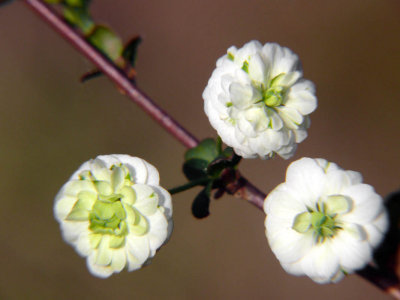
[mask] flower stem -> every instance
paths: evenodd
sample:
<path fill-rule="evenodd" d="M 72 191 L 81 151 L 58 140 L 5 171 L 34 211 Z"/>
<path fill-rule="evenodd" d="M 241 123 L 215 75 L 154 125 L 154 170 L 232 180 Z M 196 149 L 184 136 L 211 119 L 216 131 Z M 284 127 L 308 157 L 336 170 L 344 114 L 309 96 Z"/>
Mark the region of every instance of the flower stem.
<path fill-rule="evenodd" d="M 200 185 L 205 184 L 211 180 L 208 178 L 202 178 L 200 179 L 194 180 L 189 182 L 185 184 L 168 190 L 171 195 L 174 194 L 181 192 L 182 192 L 196 186 Z"/>
<path fill-rule="evenodd" d="M 62 36 L 93 63 L 108 77 L 117 85 L 120 90 L 128 96 L 131 100 L 137 104 L 160 125 L 185 146 L 189 148 L 195 147 L 199 141 L 163 110 L 150 98 L 133 84 L 129 77 L 111 61 L 89 43 L 85 39 L 82 35 L 69 26 L 57 13 L 41 0 L 24 0 L 27 5 L 33 10 Z M 230 194 L 248 201 L 263 211 L 263 205 L 266 195 L 258 189 L 243 177 L 240 177 L 237 184 L 230 193 Z M 365 268 L 357 273 L 371 282 L 381 289 L 395 298 L 400 300 L 400 288 L 397 280 L 389 280 L 383 275 L 373 271 L 370 267 Z"/>

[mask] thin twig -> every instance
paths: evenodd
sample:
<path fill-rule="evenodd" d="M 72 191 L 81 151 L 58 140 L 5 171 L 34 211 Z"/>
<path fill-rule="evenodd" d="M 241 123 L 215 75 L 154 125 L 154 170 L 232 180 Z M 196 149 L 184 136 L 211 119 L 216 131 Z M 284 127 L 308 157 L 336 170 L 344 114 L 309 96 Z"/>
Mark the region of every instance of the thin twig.
<path fill-rule="evenodd" d="M 186 147 L 191 148 L 198 144 L 198 140 L 178 123 L 156 104 L 144 93 L 137 88 L 121 70 L 89 43 L 85 39 L 82 35 L 68 25 L 63 19 L 59 17 L 57 13 L 46 4 L 39 0 L 25 0 L 25 3 L 29 5 L 34 11 L 68 41 L 80 52 L 85 56 L 93 63 L 117 85 L 131 100 L 137 104 L 157 122 Z"/>
<path fill-rule="evenodd" d="M 264 201 L 265 197 L 266 199 L 266 194 L 261 191 L 246 179 L 242 177 L 238 180 L 242 182 L 241 186 L 233 195 L 238 198 L 244 199 L 246 200 L 258 208 L 263 211 Z"/>
<path fill-rule="evenodd" d="M 400 299 L 399 280 L 394 273 L 386 273 L 373 267 L 369 265 L 364 268 L 364 269 L 357 271 L 357 274 L 370 282 L 374 284 L 387 293 L 396 299 Z"/>
<path fill-rule="evenodd" d="M 97 50 L 87 42 L 83 36 L 73 29 L 53 10 L 46 4 L 40 0 L 25 0 L 25 3 L 30 7 L 44 20 L 93 63 L 123 91 L 131 100 L 137 104 L 157 122 L 187 148 L 192 148 L 198 144 L 198 140 L 156 104 L 144 93 L 135 86 L 123 72 Z M 369 267 L 357 272 L 358 274 L 374 284 L 385 292 L 397 299 L 400 299 L 400 289 L 397 281 L 382 275 Z M 250 202 L 258 208 L 262 210 L 264 201 L 266 195 L 241 176 L 238 180 L 238 185 L 231 192 L 234 196 L 239 197 Z"/>
<path fill-rule="evenodd" d="M 208 178 L 201 178 L 201 179 L 189 181 L 189 182 L 185 184 L 168 190 L 168 191 L 171 195 L 188 190 L 189 189 L 199 185 L 205 185 L 211 180 Z"/>

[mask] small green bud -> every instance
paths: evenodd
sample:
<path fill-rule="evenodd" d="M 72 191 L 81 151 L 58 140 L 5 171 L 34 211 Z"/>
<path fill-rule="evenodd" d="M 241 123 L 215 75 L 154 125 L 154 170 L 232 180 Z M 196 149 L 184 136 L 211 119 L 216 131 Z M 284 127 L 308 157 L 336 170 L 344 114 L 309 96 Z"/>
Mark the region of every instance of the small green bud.
<path fill-rule="evenodd" d="M 215 158 L 217 158 L 220 153 L 216 142 L 214 139 L 208 138 L 198 143 L 200 144 L 195 147 L 190 149 L 185 153 L 185 161 L 187 161 L 194 158 L 197 159 L 201 159 L 207 161 L 208 163 L 212 162 Z"/>
<path fill-rule="evenodd" d="M 83 6 L 84 2 L 83 0 L 65 0 L 66 4 L 72 6 Z"/>
<path fill-rule="evenodd" d="M 272 107 L 276 107 L 281 105 L 283 101 L 283 97 L 284 89 L 281 87 L 277 87 L 275 88 L 271 88 L 265 91 L 263 95 L 264 102 L 267 106 Z"/>
<path fill-rule="evenodd" d="M 85 7 L 64 6 L 63 12 L 64 16 L 64 17 L 67 21 L 80 29 L 84 34 L 88 34 L 94 29 L 95 25 L 89 14 L 89 13 Z"/>
<path fill-rule="evenodd" d="M 108 28 L 100 25 L 95 27 L 95 28 L 87 38 L 90 43 L 100 50 L 106 55 L 113 61 L 121 57 L 123 50 L 123 45 L 121 39 L 113 32 Z"/>

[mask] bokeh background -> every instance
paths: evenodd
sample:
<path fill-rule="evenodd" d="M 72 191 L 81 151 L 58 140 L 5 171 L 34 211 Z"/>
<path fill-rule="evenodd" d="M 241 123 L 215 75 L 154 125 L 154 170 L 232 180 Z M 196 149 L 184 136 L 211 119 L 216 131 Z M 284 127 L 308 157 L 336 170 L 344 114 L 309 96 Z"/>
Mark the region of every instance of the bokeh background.
<path fill-rule="evenodd" d="M 123 272 L 106 280 L 97 279 L 89 274 L 84 261 L 62 239 L 52 212 L 53 198 L 61 186 L 81 163 L 100 154 L 125 153 L 144 158 L 159 168 L 162 186 L 169 188 L 186 182 L 180 170 L 185 149 L 124 96 L 104 77 L 82 84 L 77 79 L 92 68 L 91 64 L 46 25 L 21 0 L 0 8 L 0 258 L 0 299 L 319 299 L 390 299 L 386 295 L 359 277 L 350 276 L 338 284 L 321 286 L 304 277 L 294 277 L 285 273 L 271 252 L 264 234 L 264 214 L 244 201 L 227 196 L 211 203 L 211 216 L 201 221 L 192 218 L 190 211 L 191 203 L 197 189 L 174 196 L 175 230 L 169 243 L 161 249 L 150 266 L 132 273 Z M 305 77 L 315 82 L 320 106 L 311 116 L 312 122 L 308 138 L 300 145 L 295 157 L 287 161 L 278 158 L 269 161 L 247 160 L 241 164 L 242 172 L 266 193 L 283 181 L 286 168 L 290 162 L 303 156 L 327 158 L 345 168 L 362 172 L 366 182 L 374 186 L 382 196 L 399 188 L 400 148 L 399 130 L 400 90 L 400 2 L 396 0 L 306 0 L 204 0 L 198 1 L 176 0 L 117 0 L 113 1 L 95 0 L 92 7 L 95 19 L 111 26 L 126 40 L 139 33 L 145 39 L 140 48 L 137 69 L 139 86 L 174 117 L 199 138 L 216 136 L 203 112 L 202 92 L 218 58 L 232 45 L 240 46 L 253 39 L 278 42 L 299 54 L 303 64 Z"/>

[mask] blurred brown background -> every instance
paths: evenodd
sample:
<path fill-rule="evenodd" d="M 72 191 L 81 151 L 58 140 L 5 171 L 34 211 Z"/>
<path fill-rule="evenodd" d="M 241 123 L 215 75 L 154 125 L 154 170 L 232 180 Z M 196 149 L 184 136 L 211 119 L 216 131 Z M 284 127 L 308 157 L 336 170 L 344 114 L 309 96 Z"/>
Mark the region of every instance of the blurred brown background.
<path fill-rule="evenodd" d="M 327 299 L 390 299 L 358 276 L 350 276 L 338 284 L 321 286 L 304 277 L 299 278 L 286 274 L 270 251 L 264 233 L 264 214 L 247 203 L 227 196 L 211 203 L 211 216 L 199 222 L 190 215 L 191 202 L 198 189 L 174 196 L 175 230 L 169 243 L 161 249 L 150 266 L 132 273 L 123 272 L 106 280 L 97 279 L 89 274 L 84 261 L 62 239 L 52 212 L 53 199 L 59 188 L 81 163 L 100 154 L 125 153 L 144 158 L 159 168 L 162 186 L 169 188 L 186 182 L 180 170 L 185 149 L 126 98 L 118 93 L 108 79 L 100 78 L 81 85 L 77 79 L 92 66 L 20 1 L 0 9 L 0 179 L 1 202 L 0 215 L 0 299 Z M 319 107 L 313 114 L 309 137 L 300 145 L 295 157 L 288 161 L 277 158 L 271 161 L 249 160 L 242 163 L 242 172 L 266 193 L 283 180 L 286 168 L 290 162 L 303 156 L 327 158 L 345 168 L 362 172 L 366 182 L 374 186 L 382 196 L 399 188 L 400 70 L 400 2 L 385 0 L 306 0 L 238 0 L 164 1 L 94 0 L 93 13 L 98 20 L 110 25 L 126 40 L 139 33 L 145 38 L 140 48 L 137 68 L 139 86 L 158 103 L 199 138 L 216 136 L 203 112 L 202 92 L 218 58 L 232 45 L 241 46 L 249 40 L 274 41 L 286 46 L 299 54 L 303 64 L 305 76 L 316 83 Z"/>

